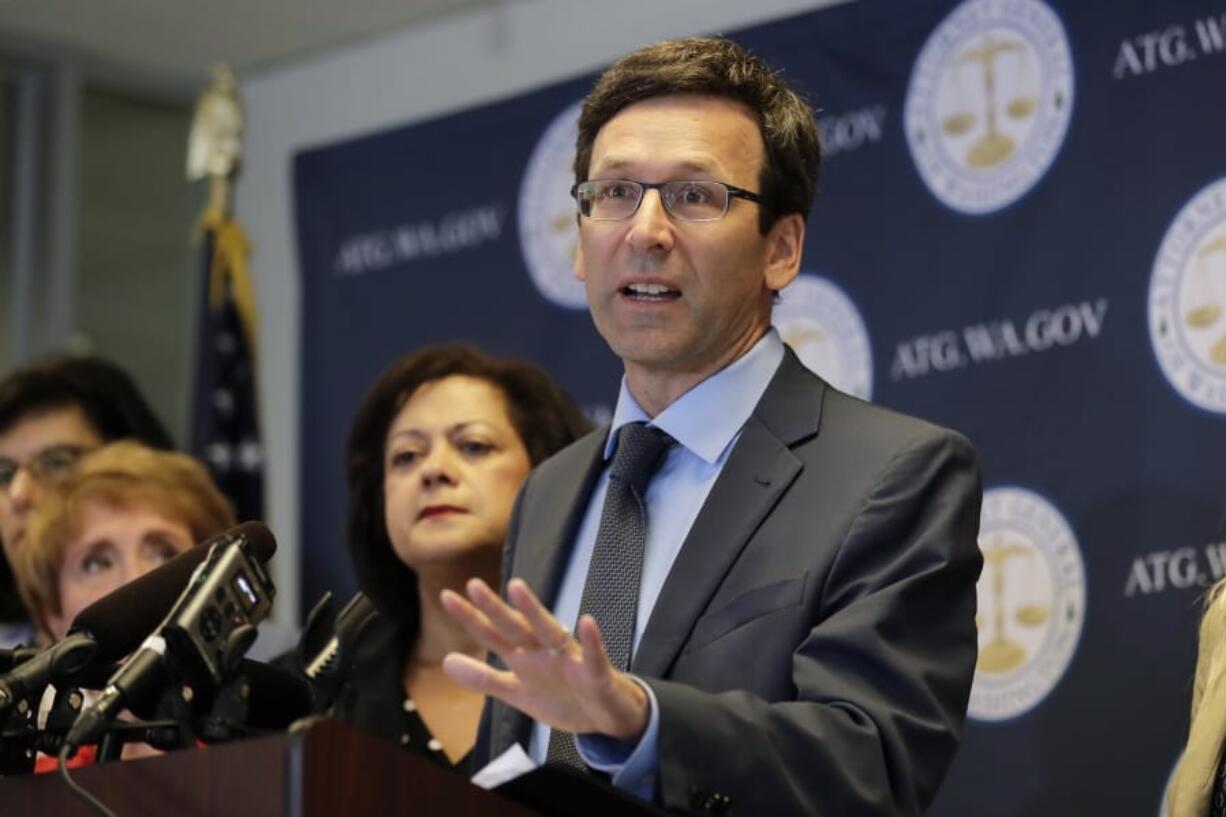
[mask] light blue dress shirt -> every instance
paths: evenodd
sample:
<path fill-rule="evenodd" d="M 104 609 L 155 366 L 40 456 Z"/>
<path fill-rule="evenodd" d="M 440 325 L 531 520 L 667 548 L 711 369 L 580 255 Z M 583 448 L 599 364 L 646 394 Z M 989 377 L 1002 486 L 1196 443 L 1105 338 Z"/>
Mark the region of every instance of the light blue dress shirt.
<path fill-rule="evenodd" d="M 620 428 L 630 422 L 645 422 L 668 433 L 676 440 L 648 485 L 645 498 L 648 522 L 633 642 L 635 651 L 672 565 L 744 425 L 760 399 L 783 358 L 784 346 L 773 327 L 744 356 L 682 395 L 652 420 L 641 408 L 623 380 L 604 452 L 605 467 L 593 490 L 552 613 L 573 631 L 593 550 L 608 483 L 608 465 L 614 453 Z M 653 794 L 659 737 L 658 704 L 648 685 L 643 684 L 652 705 L 649 724 L 642 738 L 634 748 L 610 739 L 589 735 L 578 740 L 580 754 L 589 766 L 612 775 L 614 784 L 649 800 Z M 529 744 L 529 755 L 535 762 L 544 762 L 549 740 L 549 726 L 535 722 Z"/>

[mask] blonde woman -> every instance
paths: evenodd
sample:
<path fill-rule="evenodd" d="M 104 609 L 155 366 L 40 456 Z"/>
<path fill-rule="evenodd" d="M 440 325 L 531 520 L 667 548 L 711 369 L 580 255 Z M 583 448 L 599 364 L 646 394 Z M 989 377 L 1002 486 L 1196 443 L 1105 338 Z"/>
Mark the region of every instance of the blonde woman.
<path fill-rule="evenodd" d="M 1187 744 L 1172 784 L 1168 803 L 1169 817 L 1215 817 L 1226 814 L 1226 768 L 1223 764 L 1223 746 L 1226 741 L 1226 650 L 1222 647 L 1226 632 L 1226 582 L 1219 582 L 1209 593 L 1206 609 L 1201 625 L 1192 701 L 1191 725 Z"/>
<path fill-rule="evenodd" d="M 199 462 L 183 454 L 155 450 L 130 440 L 105 445 L 83 456 L 68 475 L 44 495 L 31 519 L 27 540 L 13 561 L 18 588 L 39 629 L 51 641 L 63 638 L 78 612 L 112 591 L 236 523 L 231 508 Z"/>
<path fill-rule="evenodd" d="M 201 464 L 186 455 L 153 449 L 130 440 L 105 445 L 87 454 L 43 495 L 30 520 L 27 539 L 14 560 L 14 574 L 19 591 L 44 641 L 62 640 L 79 612 L 102 597 L 235 524 L 234 513 Z M 144 744 L 127 744 L 122 755 L 126 758 L 144 756 L 155 752 Z M 93 747 L 84 747 L 69 764 L 77 767 L 93 761 Z M 55 759 L 41 756 L 35 763 L 36 772 L 54 769 Z"/>

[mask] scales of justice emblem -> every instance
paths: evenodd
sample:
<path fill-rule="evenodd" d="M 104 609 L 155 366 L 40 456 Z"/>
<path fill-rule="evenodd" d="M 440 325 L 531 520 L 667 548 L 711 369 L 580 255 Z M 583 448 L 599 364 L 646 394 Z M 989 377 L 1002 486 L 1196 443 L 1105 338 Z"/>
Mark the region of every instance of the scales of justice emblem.
<path fill-rule="evenodd" d="M 575 202 L 570 196 L 581 100 L 573 103 L 556 115 L 545 129 L 526 165 L 520 188 L 518 213 L 520 243 L 526 267 L 539 292 L 549 301 L 561 307 L 580 310 L 588 308 L 583 284 L 572 275 L 578 240 Z"/>
<path fill-rule="evenodd" d="M 873 382 L 872 352 L 868 331 L 859 310 L 845 292 L 832 281 L 822 276 L 804 270 L 780 292 L 771 318 L 785 343 L 792 347 L 803 364 L 837 388 L 865 400 L 871 399 Z"/>
<path fill-rule="evenodd" d="M 953 209 L 970 214 L 984 214 L 1002 208 L 1025 194 L 1046 172 L 1061 147 L 1071 114 L 1073 89 L 1071 52 L 1059 18 L 1039 0 L 1019 0 L 1004 4 L 987 0 L 966 0 L 936 28 L 921 51 L 912 75 L 904 113 L 906 136 L 919 173 L 934 196 Z"/>
<path fill-rule="evenodd" d="M 1150 337 L 1159 367 L 1168 381 L 1180 395 L 1198 408 L 1217 414 L 1226 414 L 1226 294 L 1223 288 L 1226 284 L 1226 177 L 1209 184 L 1183 206 L 1169 227 L 1157 252 L 1151 276 L 1148 303 L 1148 318 Z"/>
<path fill-rule="evenodd" d="M 941 129 L 948 136 L 958 138 L 976 132 L 977 124 L 982 123 L 983 127 L 964 154 L 965 163 L 971 168 L 987 168 L 999 164 L 1009 158 L 1017 148 L 1017 139 L 1001 130 L 999 122 L 1001 111 L 997 78 L 997 63 L 1002 57 L 1016 56 L 1021 64 L 1012 72 L 1017 76 L 1031 73 L 1029 64 L 1030 52 L 1021 41 L 1009 39 L 997 40 L 990 33 L 985 35 L 981 46 L 964 51 L 955 62 L 957 83 L 961 84 L 965 81 L 963 67 L 978 69 L 982 83 L 979 114 L 966 109 L 947 115 L 941 122 Z M 1004 104 L 1003 111 L 1010 120 L 1023 122 L 1033 117 L 1038 104 L 1038 96 L 1023 91 Z M 958 99 L 964 104 L 974 96 L 961 87 Z M 1023 80 L 1022 85 L 1034 85 Z"/>
<path fill-rule="evenodd" d="M 1223 315 L 1223 300 L 1215 282 L 1221 279 L 1226 271 L 1226 230 L 1219 234 L 1210 236 L 1193 254 L 1193 267 L 1188 284 L 1189 295 L 1191 303 L 1184 313 L 1185 324 L 1192 333 L 1213 333 L 1211 338 L 1206 341 L 1208 358 L 1213 364 L 1226 367 L 1226 328 L 1219 325 Z"/>
<path fill-rule="evenodd" d="M 1084 616 L 1085 580 L 1080 551 L 1070 525 L 1057 508 L 1039 494 L 1018 486 L 992 488 L 984 493 L 979 542 L 985 565 L 978 584 L 978 604 L 979 656 L 967 714 L 979 720 L 998 721 L 1021 715 L 1035 706 L 1055 688 L 1066 671 L 1079 640 Z"/>
<path fill-rule="evenodd" d="M 1033 598 L 1010 609 L 1006 599 L 1006 562 L 1015 559 L 1035 559 L 1035 549 L 1001 534 L 991 538 L 991 544 L 983 548 L 984 566 L 990 578 L 992 619 L 988 628 L 989 640 L 981 646 L 976 670 L 992 674 L 1003 674 L 1016 669 L 1024 663 L 1028 655 L 1026 647 L 1009 634 L 1013 625 L 1030 629 L 1042 626 L 1051 614 L 1050 604 Z M 985 631 L 981 614 L 975 619 L 980 631 Z"/>

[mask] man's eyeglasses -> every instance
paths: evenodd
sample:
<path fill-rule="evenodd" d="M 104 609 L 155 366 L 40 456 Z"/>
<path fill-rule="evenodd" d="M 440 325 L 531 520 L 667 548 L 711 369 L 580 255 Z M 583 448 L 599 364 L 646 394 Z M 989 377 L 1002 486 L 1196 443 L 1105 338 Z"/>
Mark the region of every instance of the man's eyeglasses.
<path fill-rule="evenodd" d="M 24 467 L 34 479 L 43 484 L 52 484 L 62 481 L 86 450 L 83 446 L 67 444 L 49 446 L 40 451 L 24 464 L 5 458 L 0 458 L 0 490 L 7 490 L 16 477 L 19 470 Z"/>
<path fill-rule="evenodd" d="M 655 183 L 646 183 L 622 179 L 604 179 L 581 182 L 572 187 L 571 194 L 577 201 L 581 215 L 594 220 L 621 220 L 631 217 L 639 209 L 645 190 L 658 189 L 665 211 L 678 220 L 694 222 L 708 222 L 721 220 L 728 211 L 732 197 L 741 198 L 759 204 L 762 200 L 759 194 L 717 181 L 678 180 Z"/>

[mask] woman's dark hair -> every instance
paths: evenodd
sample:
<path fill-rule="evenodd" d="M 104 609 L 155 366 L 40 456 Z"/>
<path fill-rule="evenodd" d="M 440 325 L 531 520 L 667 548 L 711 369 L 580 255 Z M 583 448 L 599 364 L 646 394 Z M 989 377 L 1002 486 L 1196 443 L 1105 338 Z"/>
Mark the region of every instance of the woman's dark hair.
<path fill-rule="evenodd" d="M 171 438 L 129 375 L 117 365 L 98 357 L 57 357 L 39 361 L 17 369 L 0 381 L 0 434 L 5 433 L 24 420 L 44 413 L 76 407 L 81 410 L 95 433 L 105 442 L 131 438 L 157 449 L 174 449 Z M 0 555 L 0 621 L 15 621 L 24 618 L 25 612 L 16 591 L 10 566 Z"/>
<path fill-rule="evenodd" d="M 451 343 L 426 347 L 396 360 L 381 373 L 360 404 L 352 426 L 347 448 L 347 477 L 349 496 L 347 540 L 360 587 L 383 612 L 416 631 L 419 604 L 416 574 L 395 555 L 386 527 L 383 489 L 385 444 L 390 424 L 416 390 L 427 383 L 456 375 L 474 377 L 498 387 L 505 397 L 509 420 L 521 439 L 534 466 L 593 428 L 590 422 L 575 403 L 538 365 L 523 360 L 495 357 L 470 344 Z"/>
<path fill-rule="evenodd" d="M 97 357 L 52 358 L 17 369 L 0 382 L 0 433 L 4 433 L 24 419 L 45 412 L 76 407 L 83 412 L 93 429 L 105 443 L 130 437 L 156 449 L 173 449 L 173 441 L 129 375 L 116 364 Z"/>

